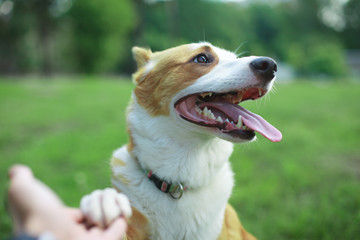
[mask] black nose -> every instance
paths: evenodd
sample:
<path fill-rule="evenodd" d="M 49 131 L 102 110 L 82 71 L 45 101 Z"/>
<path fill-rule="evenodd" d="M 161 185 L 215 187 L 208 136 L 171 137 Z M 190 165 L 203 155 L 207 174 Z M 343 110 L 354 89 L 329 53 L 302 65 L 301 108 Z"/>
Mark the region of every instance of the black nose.
<path fill-rule="evenodd" d="M 261 76 L 264 81 L 269 81 L 273 79 L 275 75 L 274 74 L 277 70 L 277 66 L 276 62 L 272 59 L 267 57 L 259 57 L 255 59 L 250 63 L 250 65 L 251 69 L 257 74 Z"/>

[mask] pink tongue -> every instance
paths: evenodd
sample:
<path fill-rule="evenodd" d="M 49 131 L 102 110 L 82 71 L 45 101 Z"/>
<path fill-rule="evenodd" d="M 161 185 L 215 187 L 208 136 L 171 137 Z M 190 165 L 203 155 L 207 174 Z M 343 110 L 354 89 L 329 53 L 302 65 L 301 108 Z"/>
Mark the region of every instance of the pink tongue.
<path fill-rule="evenodd" d="M 282 133 L 260 116 L 251 112 L 244 108 L 240 106 L 235 104 L 216 102 L 210 102 L 205 104 L 210 107 L 214 107 L 220 110 L 230 117 L 235 121 L 237 121 L 239 115 L 241 115 L 243 123 L 248 127 L 253 130 L 258 132 L 268 139 L 273 142 L 279 142 L 282 138 Z"/>
<path fill-rule="evenodd" d="M 265 120 L 260 116 L 249 111 L 239 106 L 239 109 L 241 109 L 240 114 L 242 117 L 243 123 L 248 127 L 253 130 L 258 132 L 268 139 L 273 142 L 278 142 L 282 139 L 282 135 L 281 132 Z"/>

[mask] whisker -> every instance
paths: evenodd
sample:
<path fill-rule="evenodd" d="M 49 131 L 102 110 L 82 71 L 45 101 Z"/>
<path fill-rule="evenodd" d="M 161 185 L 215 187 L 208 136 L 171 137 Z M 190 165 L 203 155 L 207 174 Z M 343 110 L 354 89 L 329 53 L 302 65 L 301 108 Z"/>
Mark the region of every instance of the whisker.
<path fill-rule="evenodd" d="M 244 52 L 242 52 L 239 54 L 237 53 L 243 45 L 247 44 L 247 41 L 246 41 L 242 43 L 234 50 L 234 53 L 238 56 L 243 55 Z"/>
<path fill-rule="evenodd" d="M 271 91 L 272 92 L 277 93 L 278 91 L 277 87 L 275 86 L 277 85 L 273 85 Z"/>
<path fill-rule="evenodd" d="M 235 55 L 238 57 L 242 56 L 248 53 L 248 51 L 244 51 L 238 54 Z"/>

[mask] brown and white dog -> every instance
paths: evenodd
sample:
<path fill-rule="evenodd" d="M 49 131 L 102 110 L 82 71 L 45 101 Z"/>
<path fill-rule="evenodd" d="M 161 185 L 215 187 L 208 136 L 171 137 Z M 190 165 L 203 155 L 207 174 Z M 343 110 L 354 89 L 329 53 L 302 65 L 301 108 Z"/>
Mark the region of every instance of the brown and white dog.
<path fill-rule="evenodd" d="M 227 203 L 234 185 L 233 174 L 229 161 L 233 148 L 232 142 L 247 142 L 255 140 L 255 130 L 273 142 L 280 141 L 282 137 L 279 131 L 259 116 L 238 105 L 242 101 L 259 99 L 271 89 L 277 68 L 275 61 L 270 58 L 253 56 L 238 58 L 236 54 L 203 42 L 184 45 L 154 53 L 146 49 L 134 47 L 132 51 L 138 67 L 137 71 L 133 76 L 133 80 L 136 85 L 127 113 L 128 129 L 130 142 L 114 152 L 111 162 L 113 185 L 121 194 L 112 189 L 98 190 L 82 199 L 81 208 L 90 223 L 105 227 L 120 215 L 128 216 L 132 215 L 127 233 L 127 239 L 189 239 L 193 240 L 214 239 L 255 239 L 241 225 L 234 210 Z M 131 208 L 125 195 L 130 199 Z"/>

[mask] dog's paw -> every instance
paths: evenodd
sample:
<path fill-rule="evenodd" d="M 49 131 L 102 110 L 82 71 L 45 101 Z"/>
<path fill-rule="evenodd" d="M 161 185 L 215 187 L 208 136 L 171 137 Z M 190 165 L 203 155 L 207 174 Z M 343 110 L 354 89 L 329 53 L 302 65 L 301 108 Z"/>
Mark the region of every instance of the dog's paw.
<path fill-rule="evenodd" d="M 85 217 L 86 224 L 90 226 L 97 226 L 101 228 L 105 228 L 109 226 L 113 221 L 119 217 L 123 217 L 127 218 L 131 216 L 132 213 L 129 200 L 124 194 L 118 193 L 115 189 L 107 188 L 103 190 L 94 190 L 91 194 L 84 196 L 81 200 L 80 204 L 80 208 L 82 212 Z"/>

